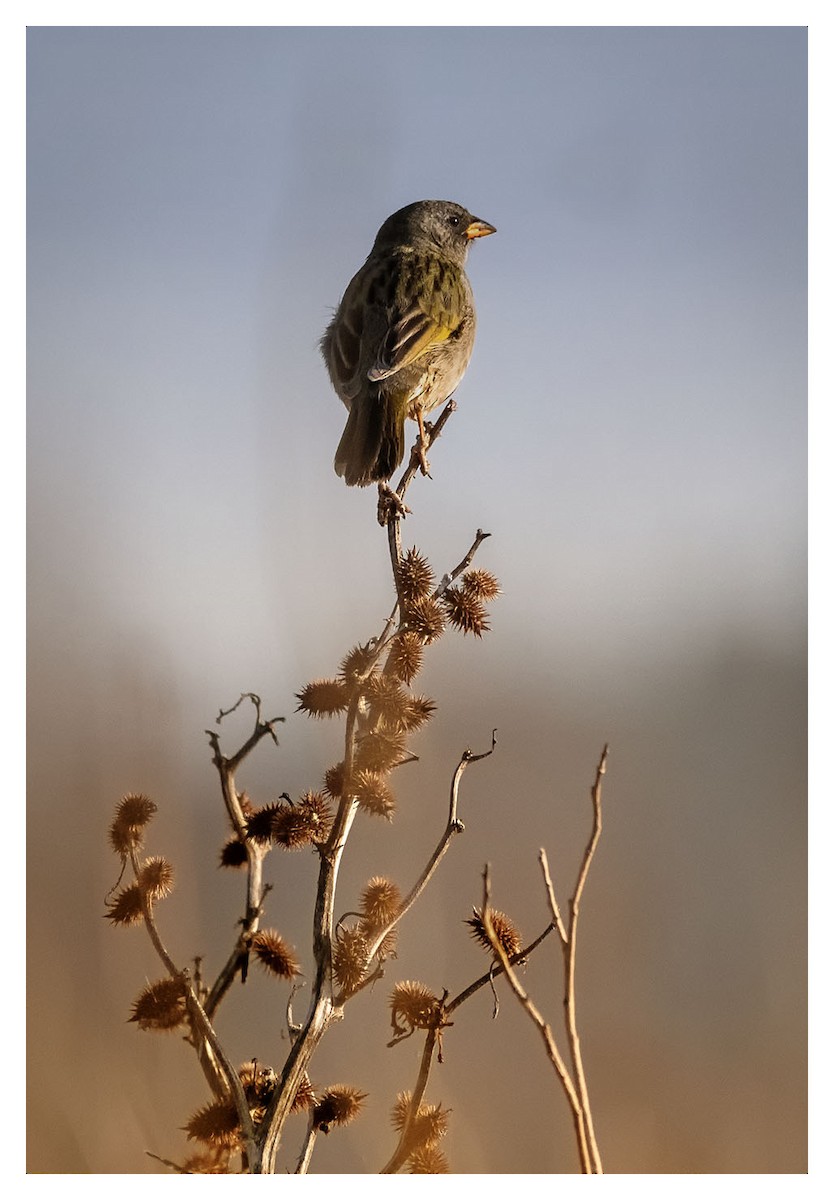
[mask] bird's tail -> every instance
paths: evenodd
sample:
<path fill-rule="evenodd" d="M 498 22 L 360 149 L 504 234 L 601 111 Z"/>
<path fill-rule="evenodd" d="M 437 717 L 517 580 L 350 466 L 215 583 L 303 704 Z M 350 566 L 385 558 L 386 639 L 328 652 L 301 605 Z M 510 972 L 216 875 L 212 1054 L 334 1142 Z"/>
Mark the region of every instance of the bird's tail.
<path fill-rule="evenodd" d="M 374 482 L 389 480 L 403 457 L 405 440 L 404 427 L 405 415 L 391 398 L 377 391 L 375 396 L 358 396 L 350 410 L 345 428 L 335 455 L 334 466 L 337 474 L 343 477 L 349 486 L 366 486 Z"/>

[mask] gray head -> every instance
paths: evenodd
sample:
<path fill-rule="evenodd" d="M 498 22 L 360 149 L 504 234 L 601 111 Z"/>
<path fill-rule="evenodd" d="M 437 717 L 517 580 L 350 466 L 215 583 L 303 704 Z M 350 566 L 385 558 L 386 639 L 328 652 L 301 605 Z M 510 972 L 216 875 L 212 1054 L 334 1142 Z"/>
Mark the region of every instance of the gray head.
<path fill-rule="evenodd" d="M 496 232 L 495 227 L 475 217 L 461 205 L 451 201 L 423 200 L 411 204 L 397 211 L 384 222 L 377 235 L 373 248 L 374 252 L 392 249 L 403 245 L 440 251 L 462 265 L 472 240 Z"/>

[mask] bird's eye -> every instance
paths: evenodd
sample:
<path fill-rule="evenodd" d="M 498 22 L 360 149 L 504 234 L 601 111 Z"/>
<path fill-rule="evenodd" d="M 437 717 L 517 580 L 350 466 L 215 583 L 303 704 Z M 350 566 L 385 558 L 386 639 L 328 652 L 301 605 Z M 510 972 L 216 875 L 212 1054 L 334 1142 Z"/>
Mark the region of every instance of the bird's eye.
<path fill-rule="evenodd" d="M 457 227 L 460 222 L 460 217 L 457 215 L 451 215 L 449 218 L 449 223 L 453 226 Z"/>

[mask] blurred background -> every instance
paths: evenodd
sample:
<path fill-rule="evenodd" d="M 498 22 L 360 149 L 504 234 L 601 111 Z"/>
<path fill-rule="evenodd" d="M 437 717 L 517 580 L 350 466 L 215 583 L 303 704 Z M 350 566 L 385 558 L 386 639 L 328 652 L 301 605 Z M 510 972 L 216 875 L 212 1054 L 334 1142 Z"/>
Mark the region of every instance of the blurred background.
<path fill-rule="evenodd" d="M 360 1121 L 319 1141 L 314 1171 L 378 1172 L 394 1148 L 389 1106 L 417 1078 L 418 1039 L 387 1050 L 389 986 L 402 977 L 458 993 L 487 966 L 465 925 L 489 860 L 495 901 L 531 939 L 549 920 L 536 857 L 544 845 L 565 904 L 590 826 L 589 789 L 603 743 L 610 742 L 603 833 L 581 913 L 578 989 L 589 1087 L 607 1173 L 803 1172 L 806 1168 L 806 30 L 797 28 L 32 28 L 28 38 L 28 851 L 29 1171 L 148 1173 L 185 1154 L 181 1125 L 207 1095 L 192 1053 L 177 1036 L 151 1036 L 126 1023 L 135 995 L 161 972 L 142 929 L 114 930 L 101 917 L 119 868 L 105 837 L 114 805 L 126 791 L 147 791 L 160 807 L 148 846 L 175 862 L 178 890 L 159 910 L 164 938 L 178 962 L 202 953 L 209 977 L 227 957 L 243 907 L 243 877 L 216 869 L 226 826 L 206 734 L 220 709 L 251 689 L 287 724 L 250 759 L 239 780 L 259 803 L 316 786 L 339 755 L 339 728 L 295 714 L 295 692 L 377 631 L 393 602 L 385 539 L 375 520 L 375 490 L 346 489 L 331 467 L 344 419 L 316 343 L 385 216 L 415 198 L 454 198 L 499 229 L 469 255 L 480 333 L 455 413 L 431 456 L 434 479 L 414 483 L 404 535 L 442 572 L 457 563 L 479 527 L 492 532 L 477 558 L 503 585 L 483 642 L 451 632 L 430 651 L 416 688 L 437 700 L 438 716 L 413 742 L 420 761 L 401 769 L 394 823 L 359 819 L 345 858 L 337 908 L 347 912 L 370 875 L 387 873 L 408 890 L 444 828 L 449 781 L 462 749 L 485 750 L 496 726 L 497 752 L 465 775 L 460 810 L 466 826 L 403 932 L 384 981 L 354 1000 L 313 1063 L 316 1084 L 349 1082 L 370 1094 Z M 570 1173 L 578 1169 L 568 1110 L 530 1023 L 501 985 L 498 1017 L 487 989 L 458 1010 L 426 1097 L 454 1110 L 444 1148 L 454 1173 Z M 226 1001 L 217 1023 L 234 1061 L 282 1062 L 285 989 L 256 973 Z M 295 944 L 308 975 L 316 861 L 306 853 L 270 857 L 267 921 Z M 525 970 L 524 983 L 561 1033 L 559 952 L 546 942 Z M 222 726 L 230 752 L 250 731 L 244 711 Z M 289 1164 L 303 1133 L 298 1117 L 286 1140 Z"/>

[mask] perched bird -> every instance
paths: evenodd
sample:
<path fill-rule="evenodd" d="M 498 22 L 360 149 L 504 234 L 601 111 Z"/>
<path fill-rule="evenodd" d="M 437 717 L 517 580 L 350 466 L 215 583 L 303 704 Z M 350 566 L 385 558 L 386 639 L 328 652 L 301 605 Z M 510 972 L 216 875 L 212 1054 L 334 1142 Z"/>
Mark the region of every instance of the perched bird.
<path fill-rule="evenodd" d="M 426 200 L 410 204 L 390 216 L 379 230 L 369 257 L 352 279 L 320 344 L 334 390 L 350 412 L 335 457 L 334 468 L 348 485 L 365 486 L 376 481 L 388 481 L 404 456 L 406 417 L 417 420 L 424 450 L 423 414 L 447 401 L 462 378 L 472 353 L 476 324 L 472 290 L 463 268 L 472 239 L 495 233 L 495 227 L 477 218 L 460 205 L 449 201 Z"/>

